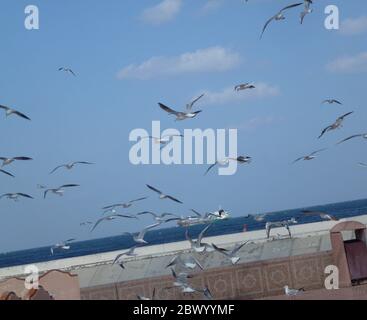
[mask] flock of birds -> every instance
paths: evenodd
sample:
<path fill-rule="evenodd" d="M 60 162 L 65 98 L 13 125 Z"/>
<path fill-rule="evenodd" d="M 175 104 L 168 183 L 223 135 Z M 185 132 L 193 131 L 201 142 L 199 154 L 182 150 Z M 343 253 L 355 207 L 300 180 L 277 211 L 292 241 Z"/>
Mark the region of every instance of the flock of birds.
<path fill-rule="evenodd" d="M 188 229 L 185 235 L 186 239 L 190 245 L 191 250 L 189 254 L 180 254 L 176 256 L 165 266 L 170 269 L 173 279 L 173 286 L 164 289 L 178 288 L 184 293 L 201 293 L 208 299 L 214 299 L 208 287 L 202 289 L 194 288 L 189 281 L 195 276 L 189 273 L 196 269 L 205 269 L 197 256 L 206 253 L 215 252 L 220 254 L 229 261 L 232 265 L 236 265 L 241 259 L 239 253 L 249 242 L 238 244 L 231 249 L 222 248 L 215 244 L 204 242 L 205 236 L 212 225 L 212 222 L 203 228 L 197 239 L 192 238 Z M 137 233 L 123 233 L 131 237 L 135 243 L 131 248 L 117 255 L 112 264 L 117 265 L 123 269 L 127 268 L 125 258 L 135 257 L 137 248 L 148 244 L 145 238 L 147 232 L 169 222 L 177 222 L 193 217 L 189 216 L 184 217 L 171 213 L 158 214 L 150 211 L 145 211 L 132 215 L 123 211 L 132 207 L 137 203 L 145 200 L 149 197 L 142 197 L 126 202 L 117 203 L 103 207 L 103 215 L 96 222 L 88 221 L 82 222 L 80 226 L 91 226 L 91 232 L 104 223 L 120 219 L 132 219 L 137 220 L 143 216 L 151 216 L 154 222 Z M 185 111 L 177 111 L 162 103 L 157 104 L 163 111 L 175 117 L 175 121 L 181 121 L 193 119 L 203 112 L 195 109 L 195 105 L 206 95 L 202 94 L 186 105 Z M 271 22 L 285 20 L 285 11 L 304 5 L 304 9 L 300 14 L 300 20 L 302 25 L 307 14 L 312 12 L 313 0 L 304 0 L 304 2 L 288 5 L 266 21 L 261 34 L 261 39 Z M 1 164 L 0 173 L 14 178 L 16 176 L 3 169 L 16 162 L 27 161 L 33 161 L 32 157 L 18 156 L 16 157 L 0 157 Z M 37 186 L 42 190 L 44 199 L 50 194 L 64 196 L 64 191 L 81 186 L 77 184 L 68 184 L 52 188 L 42 185 Z M 216 166 L 226 166 L 230 161 L 235 161 L 241 164 L 251 164 L 252 158 L 248 156 L 239 156 L 235 158 L 219 159 L 205 171 L 205 176 Z M 319 139 L 329 132 L 342 128 L 345 119 L 354 113 L 348 112 L 336 119 L 333 123 L 322 130 Z M 159 199 L 172 201 L 178 204 L 184 204 L 181 200 L 150 185 L 145 185 L 148 189 L 158 195 Z M 56 166 L 49 174 L 53 174 L 61 169 L 71 170 L 78 166 L 94 165 L 92 162 L 78 161 Z M 29 117 L 23 113 L 7 106 L 0 105 L 0 109 L 4 110 L 6 117 L 14 116 L 31 122 Z M 142 139 L 150 139 L 164 148 L 174 137 L 184 137 L 180 135 L 169 135 L 160 137 L 148 136 Z M 280 226 L 287 228 L 291 237 L 289 225 L 298 222 L 294 219 L 285 221 L 273 222 L 267 222 L 266 229 L 269 239 L 271 227 Z M 61 242 L 51 247 L 52 256 L 56 250 L 69 250 L 76 239 L 72 238 Z M 305 211 L 301 214 L 308 216 L 317 216 L 324 220 L 339 220 L 334 216 L 326 212 L 310 211 Z M 11 200 L 18 201 L 22 198 L 33 199 L 30 195 L 23 193 L 7 193 L 0 196 L 0 199 L 6 198 Z M 328 149 L 320 149 L 309 154 L 298 158 L 294 162 L 315 160 L 318 154 Z M 252 83 L 244 83 L 235 86 L 233 90 L 237 92 L 256 89 L 256 85 Z M 367 133 L 360 133 L 348 137 L 337 143 L 338 145 L 357 138 L 367 139 Z M 61 66 L 58 70 L 76 77 L 76 73 L 70 68 Z M 342 105 L 341 101 L 334 99 L 327 99 L 322 102 L 323 104 L 336 105 Z M 214 214 L 210 213 L 202 214 L 192 209 L 195 217 L 206 218 Z M 287 285 L 284 292 L 288 295 L 298 294 L 300 290 L 290 289 Z M 261 222 L 266 221 L 267 215 L 250 216 L 256 221 Z M 155 288 L 152 297 L 137 296 L 141 300 L 154 300 L 156 296 Z M 360 163 L 361 166 L 367 167 L 367 164 Z M 219 210 L 219 215 L 225 211 Z"/>

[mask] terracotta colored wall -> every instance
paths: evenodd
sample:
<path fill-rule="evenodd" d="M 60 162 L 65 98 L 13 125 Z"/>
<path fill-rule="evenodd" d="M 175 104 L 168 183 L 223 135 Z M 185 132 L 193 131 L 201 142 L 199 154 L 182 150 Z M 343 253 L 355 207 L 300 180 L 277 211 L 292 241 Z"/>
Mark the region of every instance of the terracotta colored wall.
<path fill-rule="evenodd" d="M 323 288 L 325 276 L 324 271 L 325 267 L 334 263 L 333 257 L 331 252 L 293 257 L 285 259 L 277 259 L 259 262 L 245 264 L 241 264 L 231 267 L 212 269 L 196 274 L 190 283 L 195 287 L 202 288 L 207 285 L 211 291 L 215 299 L 252 299 L 278 295 L 284 292 L 283 286 L 288 285 L 293 288 L 299 288 L 303 287 L 308 290 L 319 289 Z M 87 300 L 125 300 L 136 299 L 137 294 L 151 297 L 154 288 L 156 287 L 157 299 L 201 299 L 201 295 L 184 295 L 177 289 L 164 289 L 172 286 L 172 276 L 162 277 L 126 282 L 91 288 L 85 288 L 81 290 L 81 298 Z"/>

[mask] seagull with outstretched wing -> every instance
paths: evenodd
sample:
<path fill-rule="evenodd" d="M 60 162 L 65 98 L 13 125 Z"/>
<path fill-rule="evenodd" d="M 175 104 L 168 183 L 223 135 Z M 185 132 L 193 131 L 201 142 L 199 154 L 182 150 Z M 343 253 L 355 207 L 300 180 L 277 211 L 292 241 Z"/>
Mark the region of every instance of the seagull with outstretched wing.
<path fill-rule="evenodd" d="M 284 12 L 289 9 L 294 8 L 303 4 L 304 3 L 297 3 L 295 4 L 289 5 L 280 10 L 280 11 L 269 19 L 265 24 L 262 31 L 260 38 L 262 38 L 265 31 L 270 23 L 274 20 L 274 21 L 278 21 L 285 20 L 285 17 Z"/>
<path fill-rule="evenodd" d="M 173 201 L 178 203 L 182 204 L 184 203 L 179 200 L 169 195 L 164 194 L 164 193 L 157 189 L 149 185 L 146 185 L 149 189 L 159 194 L 159 199 L 163 200 L 165 199 L 169 199 Z"/>
<path fill-rule="evenodd" d="M 229 251 L 229 250 L 217 247 L 215 244 L 212 244 L 213 248 L 218 252 L 224 255 L 232 261 L 230 262 L 234 265 L 238 263 L 240 259 L 240 257 L 236 254 L 249 242 L 247 241 L 241 244 L 237 245 L 236 245 L 232 251 Z"/>
<path fill-rule="evenodd" d="M 310 154 L 299 158 L 294 161 L 293 164 L 294 164 L 302 160 L 307 161 L 314 160 L 317 156 L 315 155 L 326 150 L 328 149 L 325 148 L 323 149 L 321 149 L 314 152 Z"/>
<path fill-rule="evenodd" d="M 4 170 L 0 169 L 0 172 L 6 175 L 10 176 L 14 178 L 15 176 L 12 174 Z"/>
<path fill-rule="evenodd" d="M 325 212 L 319 211 L 315 211 L 305 210 L 301 212 L 304 214 L 302 215 L 309 216 L 319 216 L 321 219 L 331 221 L 339 221 L 339 219 L 332 215 Z"/>
<path fill-rule="evenodd" d="M 120 207 L 126 209 L 132 207 L 134 203 L 142 201 L 147 199 L 149 197 L 143 197 L 141 198 L 135 199 L 127 202 L 121 203 L 116 204 L 103 207 L 102 210 L 106 210 L 104 211 L 107 212 L 113 211 L 118 208 Z"/>
<path fill-rule="evenodd" d="M 115 220 L 119 218 L 134 219 L 138 220 L 139 219 L 135 216 L 126 214 L 113 214 L 108 216 L 100 218 L 94 225 L 90 232 L 93 232 L 97 227 L 99 225 L 103 222 L 106 221 L 111 221 Z"/>
<path fill-rule="evenodd" d="M 75 78 L 76 76 L 76 75 L 74 71 L 70 68 L 66 67 L 61 67 L 57 70 L 60 71 L 62 71 L 70 74 L 74 76 Z"/>
<path fill-rule="evenodd" d="M 328 104 L 332 105 L 330 104 L 336 104 L 341 105 L 343 104 L 339 101 L 335 99 L 327 99 L 323 101 L 322 104 Z"/>
<path fill-rule="evenodd" d="M 0 159 L 2 162 L 1 167 L 7 166 L 16 161 L 28 161 L 33 160 L 32 158 L 21 156 L 17 157 L 12 157 L 14 158 L 5 157 L 0 157 Z"/>
<path fill-rule="evenodd" d="M 252 162 L 252 158 L 248 156 L 240 156 L 236 158 L 230 158 L 230 157 L 219 160 L 218 160 L 207 169 L 204 175 L 206 175 L 216 166 L 226 166 L 232 161 L 234 161 L 240 164 L 249 164 Z"/>
<path fill-rule="evenodd" d="M 46 199 L 48 193 L 50 192 L 54 194 L 59 196 L 63 196 L 65 192 L 65 189 L 68 188 L 78 187 L 81 185 L 75 184 L 65 184 L 67 185 L 63 185 L 57 188 L 47 189 L 44 192 L 44 199 Z"/>
<path fill-rule="evenodd" d="M 51 171 L 50 174 L 52 174 L 57 171 L 57 170 L 61 168 L 66 168 L 64 169 L 70 170 L 74 168 L 75 166 L 80 164 L 83 165 L 93 165 L 93 163 L 82 161 L 75 161 L 77 162 L 72 162 L 67 164 L 63 164 L 58 166 Z"/>
<path fill-rule="evenodd" d="M 186 111 L 188 112 L 180 112 L 176 111 L 165 105 L 161 103 L 159 103 L 159 107 L 164 111 L 170 114 L 170 115 L 174 115 L 176 117 L 176 121 L 183 121 L 183 120 L 195 118 L 198 114 L 202 112 L 201 110 L 193 112 L 188 110 Z"/>
<path fill-rule="evenodd" d="M 245 90 L 254 89 L 256 88 L 255 85 L 249 83 L 245 83 L 245 84 L 236 85 L 234 89 L 234 90 L 238 92 L 241 91 Z"/>
<path fill-rule="evenodd" d="M 34 199 L 33 197 L 27 194 L 23 193 L 7 193 L 0 196 L 0 199 L 5 198 L 9 199 L 10 200 L 14 200 L 12 201 L 18 202 L 20 197 L 21 198 Z"/>
<path fill-rule="evenodd" d="M 5 111 L 6 118 L 7 117 L 13 115 L 15 115 L 22 118 L 30 121 L 31 119 L 29 117 L 22 113 L 14 109 L 10 108 L 6 106 L 0 105 L 0 109 L 6 110 Z"/>
<path fill-rule="evenodd" d="M 202 253 L 206 250 L 207 246 L 207 244 L 202 243 L 202 240 L 205 234 L 211 226 L 211 224 L 210 224 L 202 230 L 199 235 L 197 239 L 198 240 L 194 240 L 190 237 L 189 232 L 187 229 L 185 235 L 186 239 L 190 242 L 191 247 L 194 251 L 198 253 Z"/>
<path fill-rule="evenodd" d="M 127 232 L 123 233 L 123 235 L 128 235 L 132 236 L 135 242 L 141 244 L 148 244 L 148 242 L 143 239 L 148 231 L 161 225 L 162 223 L 160 222 L 155 224 L 154 224 L 144 228 L 139 233 L 135 234 L 134 234 Z"/>
<path fill-rule="evenodd" d="M 362 138 L 367 140 L 367 133 L 362 133 L 364 134 L 359 134 L 353 135 L 337 143 L 337 145 L 341 144 L 352 139 L 357 138 Z"/>
<path fill-rule="evenodd" d="M 341 128 L 346 117 L 354 113 L 355 112 L 349 112 L 345 114 L 337 119 L 333 124 L 329 126 L 324 129 L 319 137 L 319 139 L 325 135 L 325 133 L 330 132 L 328 131 L 333 131 L 333 130 Z"/>

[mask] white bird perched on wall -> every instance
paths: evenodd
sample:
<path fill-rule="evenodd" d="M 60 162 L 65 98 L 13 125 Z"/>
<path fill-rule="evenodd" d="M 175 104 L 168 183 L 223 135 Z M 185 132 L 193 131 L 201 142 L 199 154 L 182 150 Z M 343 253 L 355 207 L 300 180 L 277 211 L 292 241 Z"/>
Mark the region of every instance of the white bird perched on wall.
<path fill-rule="evenodd" d="M 287 296 L 295 296 L 305 291 L 304 290 L 303 288 L 299 289 L 290 289 L 289 286 L 286 286 L 284 287 L 285 293 Z"/>

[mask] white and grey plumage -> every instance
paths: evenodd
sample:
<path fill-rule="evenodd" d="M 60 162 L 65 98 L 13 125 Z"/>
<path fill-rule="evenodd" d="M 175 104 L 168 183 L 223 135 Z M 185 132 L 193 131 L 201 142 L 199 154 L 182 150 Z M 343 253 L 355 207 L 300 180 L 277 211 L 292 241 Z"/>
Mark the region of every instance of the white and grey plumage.
<path fill-rule="evenodd" d="M 186 105 L 186 110 L 189 112 L 191 112 L 193 108 L 194 105 L 206 95 L 204 94 L 202 94 L 191 102 Z"/>
<path fill-rule="evenodd" d="M 138 300 L 144 301 L 155 300 L 156 300 L 156 288 L 153 289 L 152 298 L 148 298 L 143 296 L 137 295 Z"/>
<path fill-rule="evenodd" d="M 189 273 L 181 272 L 177 274 L 174 269 L 171 268 L 171 272 L 174 279 L 173 287 L 182 287 L 188 285 L 188 280 L 192 278 L 193 278 L 193 276 L 188 274 Z"/>
<path fill-rule="evenodd" d="M 316 158 L 316 154 L 317 154 L 326 150 L 328 149 L 323 148 L 325 149 L 321 149 L 314 152 L 308 155 L 300 157 L 301 158 L 296 159 L 293 163 L 293 164 L 298 162 L 302 160 L 307 161 L 314 160 Z"/>
<path fill-rule="evenodd" d="M 44 199 L 46 199 L 48 193 L 50 192 L 54 194 L 59 196 L 63 196 L 65 192 L 65 189 L 70 188 L 77 187 L 81 186 L 77 184 L 65 184 L 67 185 L 63 185 L 57 188 L 53 188 L 47 189 L 44 191 Z"/>
<path fill-rule="evenodd" d="M 208 168 L 204 175 L 206 175 L 216 166 L 225 166 L 229 164 L 232 161 L 238 162 L 240 164 L 249 164 L 252 162 L 252 158 L 247 156 L 240 156 L 236 158 L 230 158 L 230 157 L 219 160 L 218 160 Z"/>
<path fill-rule="evenodd" d="M 55 249 L 66 250 L 70 250 L 71 248 L 70 243 L 71 243 L 77 240 L 73 238 L 74 239 L 69 239 L 60 243 L 57 244 L 50 248 L 52 256 L 53 254 Z"/>
<path fill-rule="evenodd" d="M 300 17 L 300 23 L 303 24 L 304 19 L 306 16 L 307 15 L 313 12 L 313 8 L 312 10 L 311 5 L 313 2 L 312 0 L 304 0 L 304 10 L 301 12 Z"/>
<path fill-rule="evenodd" d="M 198 240 L 194 240 L 190 237 L 189 232 L 187 229 L 185 235 L 186 239 L 190 242 L 191 247 L 194 251 L 198 253 L 202 253 L 206 250 L 207 246 L 207 244 L 202 243 L 202 240 L 205 234 L 211 226 L 210 224 L 202 230 L 199 235 L 197 239 Z"/>
<path fill-rule="evenodd" d="M 342 104 L 339 100 L 333 99 L 327 99 L 323 101 L 322 104 L 335 104 L 342 105 Z"/>
<path fill-rule="evenodd" d="M 234 90 L 238 92 L 241 91 L 250 89 L 254 89 L 256 88 L 255 85 L 249 83 L 245 83 L 245 84 L 236 85 L 234 89 Z"/>
<path fill-rule="evenodd" d="M 333 124 L 329 126 L 324 129 L 319 137 L 319 139 L 324 136 L 324 134 L 328 132 L 342 127 L 344 121 L 346 117 L 354 113 L 355 112 L 349 112 L 345 114 L 337 119 Z"/>
<path fill-rule="evenodd" d="M 130 257 L 134 257 L 138 255 L 135 252 L 135 251 L 137 247 L 138 246 L 134 246 L 127 251 L 120 254 L 116 256 L 115 260 L 113 261 L 113 265 L 117 264 L 121 266 L 120 267 L 124 269 L 125 268 L 123 263 L 124 262 L 120 260 L 125 256 Z"/>
<path fill-rule="evenodd" d="M 0 199 L 5 198 L 12 200 L 15 200 L 13 201 L 18 202 L 19 200 L 19 198 L 23 198 L 34 199 L 33 197 L 27 194 L 23 193 L 7 193 L 0 196 Z"/>
<path fill-rule="evenodd" d="M 147 199 L 149 197 L 144 197 L 136 199 L 127 202 L 121 203 L 116 204 L 103 207 L 102 210 L 105 210 L 105 212 L 109 212 L 121 207 L 122 208 L 126 209 L 132 207 L 134 203 L 142 201 Z"/>
<path fill-rule="evenodd" d="M 340 220 L 336 217 L 328 213 L 320 211 L 313 211 L 305 210 L 301 212 L 304 214 L 302 215 L 309 216 L 319 216 L 321 219 L 331 221 L 338 221 Z"/>
<path fill-rule="evenodd" d="M 202 270 L 204 270 L 204 268 L 200 262 L 196 257 L 192 255 L 188 256 L 176 255 L 178 256 L 174 256 L 166 267 L 167 268 L 178 265 L 184 267 L 184 268 L 193 270 L 197 267 L 201 269 Z"/>
<path fill-rule="evenodd" d="M 293 224 L 297 224 L 298 222 L 294 217 L 288 220 L 271 222 L 267 222 L 265 226 L 267 238 L 268 240 L 270 237 L 270 233 L 273 228 L 286 228 L 291 239 L 292 235 L 290 228 L 290 225 Z"/>
<path fill-rule="evenodd" d="M 76 75 L 74 71 L 70 68 L 66 67 L 61 67 L 57 70 L 60 71 L 62 71 L 70 74 L 76 77 Z"/>
<path fill-rule="evenodd" d="M 7 117 L 13 115 L 15 115 L 22 118 L 30 121 L 31 119 L 29 117 L 22 113 L 14 109 L 10 108 L 6 106 L 0 105 L 0 109 L 6 110 L 5 111 L 6 118 Z"/>
<path fill-rule="evenodd" d="M 229 250 L 217 247 L 215 244 L 212 244 L 213 248 L 220 253 L 224 255 L 232 261 L 230 262 L 234 265 L 238 263 L 240 259 L 240 257 L 236 254 L 249 242 L 247 241 L 239 245 L 236 245 L 232 251 L 229 251 Z"/>
<path fill-rule="evenodd" d="M 173 201 L 178 203 L 182 204 L 184 203 L 179 200 L 169 195 L 164 194 L 164 193 L 157 189 L 149 185 L 146 185 L 149 189 L 159 194 L 159 199 L 163 200 L 165 199 L 169 199 Z"/>
<path fill-rule="evenodd" d="M 342 140 L 343 141 L 338 142 L 337 145 L 341 144 L 352 139 L 357 138 L 362 138 L 367 140 L 367 133 L 362 133 L 364 134 L 359 134 L 353 135 L 347 138 Z"/>
<path fill-rule="evenodd" d="M 104 217 L 101 218 L 96 222 L 91 230 L 92 233 L 97 227 L 99 225 L 103 222 L 106 221 L 111 221 L 115 220 L 119 218 L 135 219 L 139 220 L 138 219 L 136 216 L 125 214 L 114 214 Z"/>
<path fill-rule="evenodd" d="M 148 214 L 152 216 L 154 220 L 158 223 L 164 223 L 172 221 L 180 220 L 181 218 L 174 214 L 170 213 L 164 213 L 160 214 L 160 215 L 153 212 L 148 211 L 144 211 L 137 214 L 137 216 L 144 215 L 148 215 Z M 172 218 L 169 218 L 170 217 Z"/>
<path fill-rule="evenodd" d="M 295 296 L 301 293 L 301 292 L 305 292 L 304 291 L 303 287 L 302 289 L 290 289 L 289 286 L 286 286 L 284 287 L 285 293 L 288 296 Z"/>
<path fill-rule="evenodd" d="M 160 108 L 171 115 L 173 115 L 176 117 L 176 121 L 183 121 L 183 120 L 195 118 L 198 114 L 202 112 L 201 110 L 193 112 L 192 111 L 180 112 L 176 111 L 165 105 L 161 103 L 159 103 Z"/>
<path fill-rule="evenodd" d="M 148 242 L 143 239 L 148 231 L 161 225 L 161 223 L 157 223 L 146 227 L 143 229 L 138 233 L 133 234 L 128 232 L 122 234 L 124 235 L 128 235 L 132 236 L 135 242 L 141 244 L 148 244 Z"/>
<path fill-rule="evenodd" d="M 260 38 L 262 38 L 265 31 L 270 23 L 274 20 L 274 21 L 278 21 L 285 20 L 284 12 L 289 9 L 302 5 L 304 3 L 297 3 L 295 4 L 289 5 L 282 9 L 276 14 L 269 19 L 265 24 L 262 31 Z"/>
<path fill-rule="evenodd" d="M 27 157 L 21 156 L 19 157 L 12 157 L 14 158 L 6 157 L 0 157 L 0 159 L 2 162 L 1 168 L 2 167 L 9 165 L 15 161 L 29 161 L 34 159 Z"/>
<path fill-rule="evenodd" d="M 367 163 L 363 163 L 361 162 L 357 164 L 362 167 L 367 167 Z"/>
<path fill-rule="evenodd" d="M 76 165 L 80 164 L 85 165 L 93 165 L 93 163 L 82 161 L 75 161 L 77 162 L 72 162 L 68 164 L 63 164 L 58 166 L 51 171 L 50 174 L 52 174 L 57 171 L 57 170 L 61 168 L 65 168 L 65 169 L 69 170 L 73 169 Z"/>
<path fill-rule="evenodd" d="M 14 178 L 15 176 L 12 174 L 4 170 L 0 169 L 0 172 L 6 175 L 10 176 Z"/>

